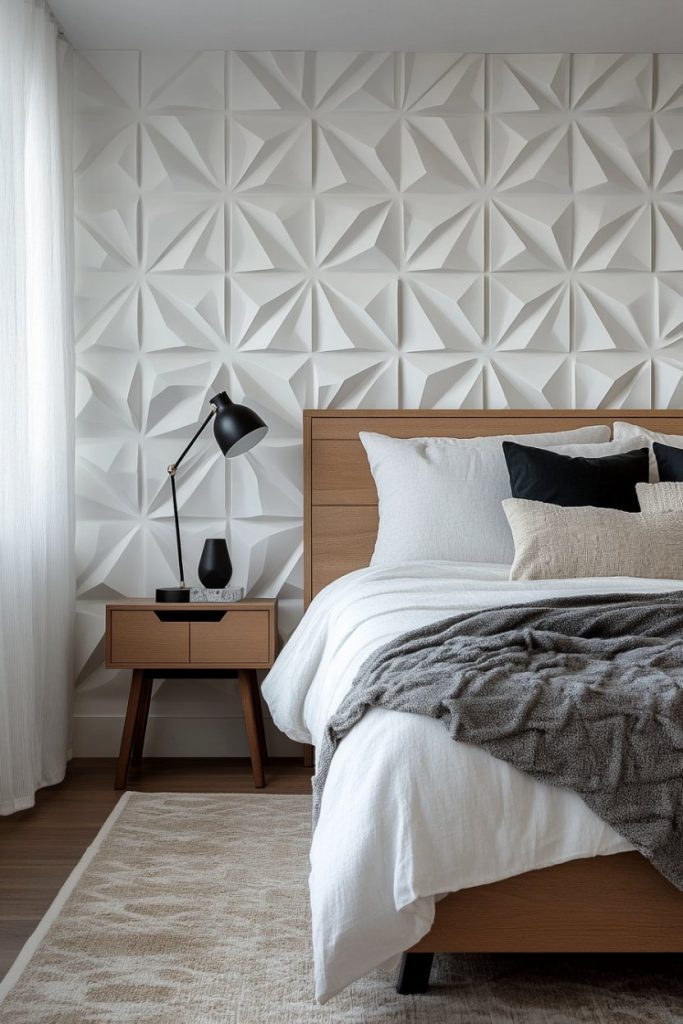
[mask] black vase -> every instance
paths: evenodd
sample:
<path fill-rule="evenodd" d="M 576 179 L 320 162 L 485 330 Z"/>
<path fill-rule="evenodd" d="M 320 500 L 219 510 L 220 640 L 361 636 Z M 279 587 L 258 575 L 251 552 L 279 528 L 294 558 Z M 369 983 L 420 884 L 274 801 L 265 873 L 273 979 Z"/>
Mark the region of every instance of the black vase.
<path fill-rule="evenodd" d="M 232 574 L 232 567 L 226 542 L 224 538 L 210 538 L 205 541 L 198 568 L 199 579 L 207 589 L 220 589 L 226 586 Z"/>

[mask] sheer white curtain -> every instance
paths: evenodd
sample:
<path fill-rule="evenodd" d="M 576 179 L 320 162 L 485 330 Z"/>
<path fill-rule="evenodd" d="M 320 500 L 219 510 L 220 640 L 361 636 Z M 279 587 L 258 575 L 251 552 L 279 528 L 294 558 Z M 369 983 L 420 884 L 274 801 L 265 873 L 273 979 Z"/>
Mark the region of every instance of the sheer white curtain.
<path fill-rule="evenodd" d="M 35 789 L 62 780 L 67 756 L 71 694 L 74 602 L 73 527 L 73 351 L 70 266 L 71 229 L 68 106 L 60 89 L 59 66 L 67 57 L 48 9 L 37 0 L 0 0 L 0 813 L 6 814 L 33 805 Z"/>

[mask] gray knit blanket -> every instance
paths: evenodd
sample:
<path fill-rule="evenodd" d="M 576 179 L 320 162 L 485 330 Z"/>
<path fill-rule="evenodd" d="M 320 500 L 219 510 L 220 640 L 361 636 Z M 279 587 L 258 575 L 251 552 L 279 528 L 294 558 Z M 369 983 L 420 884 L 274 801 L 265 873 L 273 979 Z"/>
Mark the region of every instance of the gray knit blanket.
<path fill-rule="evenodd" d="M 669 880 L 683 890 L 683 591 L 660 594 L 566 598 L 472 612 L 452 617 L 400 636 L 377 651 L 365 661 L 348 693 L 327 725 L 314 782 L 314 823 L 317 819 L 330 762 L 340 741 L 369 709 L 376 707 L 425 715 L 440 720 L 454 740 L 474 744 L 542 782 L 575 791 L 595 813 L 631 843 Z"/>

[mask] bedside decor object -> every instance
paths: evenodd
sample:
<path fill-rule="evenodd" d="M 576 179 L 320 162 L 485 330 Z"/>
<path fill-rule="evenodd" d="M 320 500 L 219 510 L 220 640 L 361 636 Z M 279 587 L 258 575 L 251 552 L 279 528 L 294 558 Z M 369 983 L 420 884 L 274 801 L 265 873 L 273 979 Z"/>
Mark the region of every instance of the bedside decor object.
<path fill-rule="evenodd" d="M 185 585 L 175 478 L 178 467 L 208 424 L 213 419 L 214 436 L 225 457 L 231 458 L 245 453 L 262 440 L 268 429 L 262 419 L 248 407 L 233 403 L 226 392 L 221 392 L 210 400 L 211 411 L 175 462 L 167 467 L 171 483 L 179 575 L 179 586 L 156 588 L 156 602 L 185 602 L 190 600 L 190 589 Z"/>
<path fill-rule="evenodd" d="M 193 603 L 233 603 L 243 600 L 244 596 L 244 587 L 239 587 L 229 586 L 218 589 L 214 589 L 201 587 L 194 587 L 190 588 L 190 601 Z"/>
<path fill-rule="evenodd" d="M 198 567 L 198 576 L 204 587 L 211 589 L 220 589 L 226 586 L 232 574 L 232 567 L 226 541 L 222 538 L 209 538 L 205 541 Z"/>

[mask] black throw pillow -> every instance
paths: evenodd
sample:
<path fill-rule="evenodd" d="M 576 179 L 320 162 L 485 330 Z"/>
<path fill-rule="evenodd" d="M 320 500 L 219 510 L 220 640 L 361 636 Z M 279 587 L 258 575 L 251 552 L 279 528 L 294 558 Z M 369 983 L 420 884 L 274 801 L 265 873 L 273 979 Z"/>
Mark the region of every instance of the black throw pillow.
<path fill-rule="evenodd" d="M 658 467 L 659 477 L 662 482 L 683 482 L 683 450 L 676 447 L 662 444 L 658 442 L 654 442 L 653 447 Z"/>
<path fill-rule="evenodd" d="M 512 496 L 564 506 L 593 506 L 619 509 L 630 512 L 639 512 L 636 488 L 637 482 L 647 482 L 649 478 L 648 448 L 644 448 L 612 456 L 598 457 L 569 456 L 512 442 L 504 441 L 503 448 L 509 473 Z"/>

